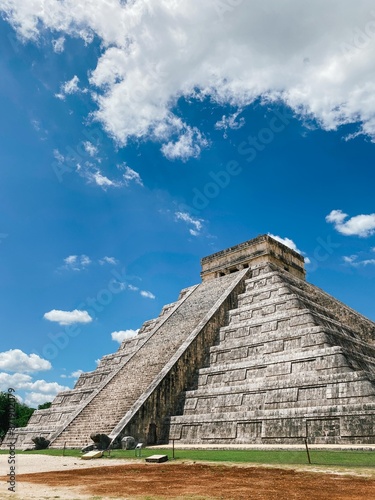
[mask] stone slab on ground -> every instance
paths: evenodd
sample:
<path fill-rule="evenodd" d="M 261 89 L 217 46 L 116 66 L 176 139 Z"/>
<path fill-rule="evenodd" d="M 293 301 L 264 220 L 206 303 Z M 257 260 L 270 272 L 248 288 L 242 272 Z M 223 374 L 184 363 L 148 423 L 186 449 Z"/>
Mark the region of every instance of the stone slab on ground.
<path fill-rule="evenodd" d="M 168 456 L 166 455 L 162 455 L 158 454 L 160 455 L 153 455 L 146 458 L 145 461 L 149 463 L 162 463 L 168 461 Z"/>
<path fill-rule="evenodd" d="M 81 459 L 86 460 L 88 460 L 100 458 L 103 456 L 103 451 L 95 450 L 88 452 L 81 456 Z"/>

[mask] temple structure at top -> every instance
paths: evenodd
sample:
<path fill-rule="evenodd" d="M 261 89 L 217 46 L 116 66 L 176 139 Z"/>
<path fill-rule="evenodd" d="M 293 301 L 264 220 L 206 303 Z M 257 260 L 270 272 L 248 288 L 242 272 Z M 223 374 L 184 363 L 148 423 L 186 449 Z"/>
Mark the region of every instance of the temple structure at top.
<path fill-rule="evenodd" d="M 268 235 L 263 235 L 256 238 L 226 249 L 208 256 L 201 259 L 201 267 L 202 265 L 201 277 L 203 281 L 223 276 L 243 270 L 250 267 L 254 269 L 267 263 L 271 263 L 289 272 L 298 278 L 305 279 L 304 259 L 302 255 L 277 241 Z"/>

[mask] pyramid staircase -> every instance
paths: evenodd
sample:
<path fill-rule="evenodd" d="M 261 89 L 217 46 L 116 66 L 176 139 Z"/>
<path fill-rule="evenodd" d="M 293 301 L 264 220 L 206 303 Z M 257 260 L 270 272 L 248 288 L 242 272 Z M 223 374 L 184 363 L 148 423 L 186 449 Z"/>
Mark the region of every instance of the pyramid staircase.
<path fill-rule="evenodd" d="M 106 363 L 111 356 L 105 358 L 96 371 L 96 377 L 103 376 L 103 381 L 87 394 L 83 401 L 74 407 L 74 398 L 78 399 L 83 390 L 88 391 L 88 387 L 78 381 L 72 395 L 70 407 L 64 406 L 61 401 L 70 394 L 59 394 L 50 409 L 39 411 L 25 430 L 19 429 L 20 439 L 17 445 L 29 446 L 32 435 L 43 435 L 50 440 L 52 448 L 79 448 L 90 443 L 90 434 L 99 432 L 107 434 L 114 440 L 129 432 L 129 426 L 132 433 L 154 441 L 167 440 L 169 420 L 170 415 L 175 413 L 180 403 L 179 394 L 190 386 L 196 373 L 196 360 L 202 365 L 207 357 L 209 347 L 217 336 L 218 329 L 229 309 L 234 307 L 237 295 L 243 288 L 244 278 L 248 269 L 211 281 L 207 281 L 183 291 L 178 301 L 164 308 L 161 316 L 156 320 L 147 323 L 136 338 L 138 344 L 133 344 L 133 350 L 125 354 L 123 345 L 118 351 L 122 354 L 117 367 L 108 373 L 104 372 Z M 64 409 L 68 412 L 67 416 L 56 425 L 56 415 L 61 414 Z M 45 417 L 47 426 L 41 426 L 40 416 Z M 148 436 L 151 423 L 153 437 Z"/>
<path fill-rule="evenodd" d="M 375 443 L 375 324 L 316 287 L 270 263 L 261 269 L 257 269 L 246 282 L 246 291 L 238 296 L 238 308 L 229 312 L 229 324 L 220 329 L 220 342 L 210 349 L 210 363 L 208 367 L 200 369 L 197 388 L 187 392 L 183 415 L 171 418 L 170 438 L 189 443 L 239 444 L 244 443 L 300 443 L 306 436 L 312 443 Z"/>

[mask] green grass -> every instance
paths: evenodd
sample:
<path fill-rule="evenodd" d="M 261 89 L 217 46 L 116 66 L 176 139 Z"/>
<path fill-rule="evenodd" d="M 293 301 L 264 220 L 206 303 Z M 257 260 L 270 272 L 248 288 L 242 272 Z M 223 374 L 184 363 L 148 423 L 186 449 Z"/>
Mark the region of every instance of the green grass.
<path fill-rule="evenodd" d="M 286 464 L 304 465 L 308 463 L 306 451 L 266 450 L 192 450 L 184 449 L 182 450 L 175 450 L 175 459 L 180 460 L 205 461 L 243 463 L 252 463 L 277 465 Z M 328 450 L 326 451 L 310 450 L 311 461 L 313 465 L 341 466 L 360 467 L 375 467 L 375 452 L 359 451 L 340 451 Z M 115 450 L 111 451 L 111 458 L 129 458 L 142 460 L 148 456 L 155 454 L 167 454 L 171 460 L 172 456 L 172 449 L 146 449 L 142 449 L 142 456 L 136 459 L 134 450 Z M 20 453 L 40 454 L 54 456 L 62 456 L 62 450 L 49 449 L 40 451 L 16 452 Z M 78 450 L 67 450 L 65 452 L 65 456 L 79 457 L 82 453 Z M 0 454 L 8 454 L 7 450 L 1 450 Z"/>

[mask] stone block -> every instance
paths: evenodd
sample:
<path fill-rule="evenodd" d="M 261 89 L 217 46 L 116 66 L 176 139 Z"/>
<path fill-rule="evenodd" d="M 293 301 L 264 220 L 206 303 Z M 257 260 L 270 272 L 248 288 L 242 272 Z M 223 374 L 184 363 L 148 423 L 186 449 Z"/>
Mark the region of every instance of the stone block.
<path fill-rule="evenodd" d="M 307 420 L 306 425 L 307 432 L 307 436 L 311 442 L 319 441 L 320 442 L 325 442 L 328 444 L 336 442 L 340 437 L 340 418 L 316 418 L 318 419 Z"/>
<path fill-rule="evenodd" d="M 293 387 L 291 388 L 284 388 L 272 390 L 267 391 L 266 396 L 265 403 L 267 404 L 272 403 L 293 402 L 297 401 L 298 397 L 298 388 Z"/>
<path fill-rule="evenodd" d="M 214 421 L 209 423 L 203 423 L 200 430 L 200 435 L 201 439 L 206 440 L 214 440 L 218 438 L 221 440 L 224 439 L 236 439 L 237 431 L 236 426 L 234 422 L 217 422 Z"/>
<path fill-rule="evenodd" d="M 241 422 L 237 423 L 237 439 L 242 442 L 247 443 L 256 441 L 261 437 L 262 433 L 262 422 L 256 421 L 251 422 Z"/>
<path fill-rule="evenodd" d="M 304 419 L 300 418 L 286 418 L 282 419 L 269 420 L 263 421 L 262 432 L 262 438 L 265 439 L 281 440 L 281 443 L 283 439 L 290 440 L 291 438 L 295 438 L 302 439 L 305 435 L 305 423 Z"/>

